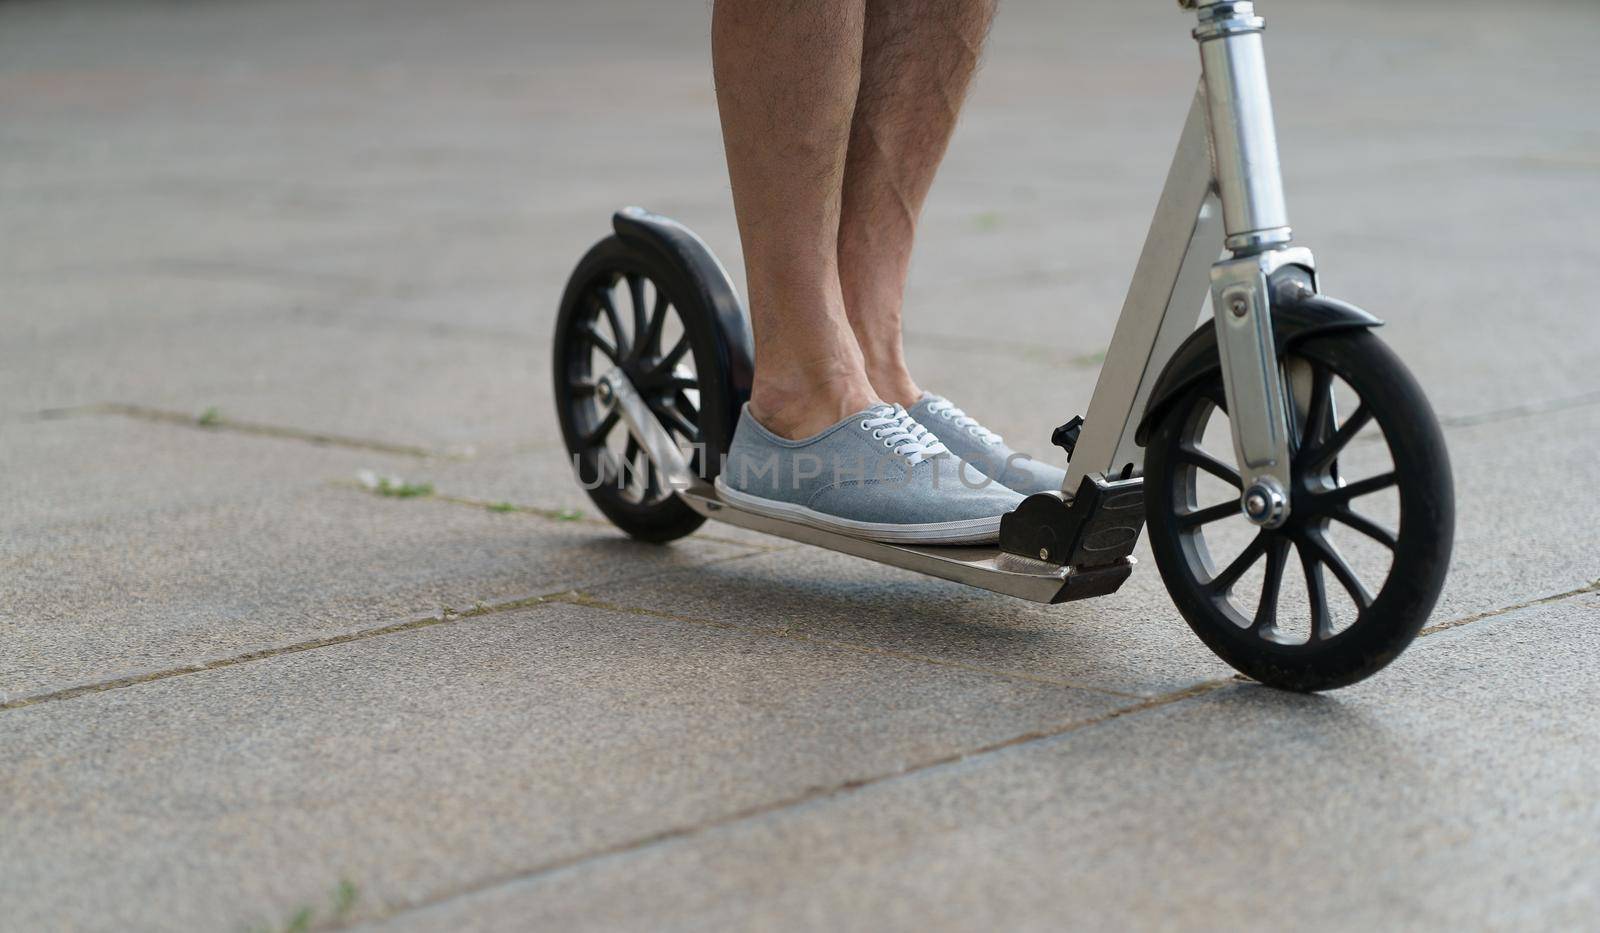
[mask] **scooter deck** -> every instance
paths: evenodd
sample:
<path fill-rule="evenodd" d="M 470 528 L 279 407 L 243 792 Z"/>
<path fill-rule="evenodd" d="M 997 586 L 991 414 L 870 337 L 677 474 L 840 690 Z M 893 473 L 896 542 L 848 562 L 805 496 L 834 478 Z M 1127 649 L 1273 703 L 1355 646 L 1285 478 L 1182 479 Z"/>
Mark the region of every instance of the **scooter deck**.
<path fill-rule="evenodd" d="M 747 511 L 722 500 L 712 485 L 696 482 L 693 487 L 677 493 L 689 506 L 709 519 L 1000 593 L 1039 603 L 1055 603 L 1101 595 L 1114 591 L 1130 573 L 1135 561 L 1131 556 L 1116 564 L 1080 571 L 1006 553 L 993 546 L 957 546 L 901 545 L 865 540 L 800 523 Z"/>

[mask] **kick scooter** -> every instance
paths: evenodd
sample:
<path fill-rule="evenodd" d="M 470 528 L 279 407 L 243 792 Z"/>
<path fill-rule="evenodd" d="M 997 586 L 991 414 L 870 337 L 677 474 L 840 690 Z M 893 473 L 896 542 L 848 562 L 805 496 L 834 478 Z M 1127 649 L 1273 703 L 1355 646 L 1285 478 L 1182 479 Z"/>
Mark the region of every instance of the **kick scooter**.
<path fill-rule="evenodd" d="M 1135 542 L 1147 525 L 1154 559 L 1176 607 L 1199 637 L 1227 663 L 1263 684 L 1298 691 L 1330 689 L 1358 681 L 1392 661 L 1424 626 L 1446 577 L 1454 526 L 1452 475 L 1437 419 L 1413 377 L 1372 331 L 1381 321 L 1320 291 L 1313 254 L 1291 242 L 1263 53 L 1263 22 L 1250 2 L 1178 0 L 1197 14 L 1202 77 L 1086 414 L 1058 428 L 1051 439 L 1067 451 L 1069 470 L 1061 491 L 1030 496 L 1003 518 L 997 547 L 910 546 L 873 542 L 736 508 L 721 500 L 713 484 L 752 382 L 753 352 L 745 312 L 725 269 L 696 235 L 675 221 L 632 207 L 613 215 L 613 232 L 580 261 L 561 300 L 554 342 L 554 384 L 562 432 L 579 480 L 607 518 L 636 539 L 663 542 L 688 534 L 707 518 L 1029 600 L 1053 603 L 1111 594 L 1131 575 Z M 1358 480 L 1344 465 L 1379 462 Z M 1209 294 L 1213 318 L 1194 330 Z"/>

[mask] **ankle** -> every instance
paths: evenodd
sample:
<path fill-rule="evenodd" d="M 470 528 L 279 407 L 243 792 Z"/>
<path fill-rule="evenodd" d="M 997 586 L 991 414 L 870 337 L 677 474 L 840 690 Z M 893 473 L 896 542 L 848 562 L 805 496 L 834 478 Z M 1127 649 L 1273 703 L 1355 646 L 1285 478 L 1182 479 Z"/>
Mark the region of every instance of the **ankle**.
<path fill-rule="evenodd" d="M 764 380 L 758 375 L 753 386 L 749 407 L 751 416 L 766 429 L 785 439 L 798 440 L 810 437 L 856 413 L 883 403 L 864 378 L 850 378 L 808 383 L 772 379 Z"/>
<path fill-rule="evenodd" d="M 866 365 L 867 374 L 872 388 L 881 399 L 892 404 L 899 404 L 909 409 L 921 398 L 923 391 L 912 377 L 901 359 L 897 358 L 886 362 L 874 362 L 869 359 Z"/>
<path fill-rule="evenodd" d="M 874 377 L 871 381 L 876 394 L 886 402 L 897 404 L 909 409 L 921 399 L 924 391 L 912 380 L 908 376 L 896 378 Z"/>

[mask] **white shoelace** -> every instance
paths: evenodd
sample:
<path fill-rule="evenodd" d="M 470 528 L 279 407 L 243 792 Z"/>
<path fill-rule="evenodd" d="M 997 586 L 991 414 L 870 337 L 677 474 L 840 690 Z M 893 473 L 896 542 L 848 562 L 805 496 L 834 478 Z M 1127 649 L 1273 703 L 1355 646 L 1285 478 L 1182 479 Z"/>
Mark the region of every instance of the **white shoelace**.
<path fill-rule="evenodd" d="M 895 454 L 903 457 L 912 465 L 948 452 L 947 448 L 925 427 L 913 419 L 905 409 L 897 405 L 873 409 L 860 424 L 862 429 L 872 431 L 872 436 L 880 441 Z"/>
<path fill-rule="evenodd" d="M 958 429 L 965 430 L 987 446 L 997 445 L 1003 440 L 1001 436 L 987 429 L 976 420 L 945 399 L 938 399 L 929 403 L 928 410 L 944 419 L 952 421 Z"/>

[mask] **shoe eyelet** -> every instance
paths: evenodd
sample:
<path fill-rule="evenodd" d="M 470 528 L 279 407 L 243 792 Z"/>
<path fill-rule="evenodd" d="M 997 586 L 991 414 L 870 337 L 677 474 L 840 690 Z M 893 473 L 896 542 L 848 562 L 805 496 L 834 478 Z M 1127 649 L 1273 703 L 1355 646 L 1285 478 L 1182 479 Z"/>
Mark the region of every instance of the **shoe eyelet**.
<path fill-rule="evenodd" d="M 891 448 L 892 446 L 891 442 L 885 438 L 883 441 L 883 446 L 886 448 Z"/>
<path fill-rule="evenodd" d="M 869 426 L 867 422 L 863 420 L 860 424 L 861 429 L 866 430 Z"/>

